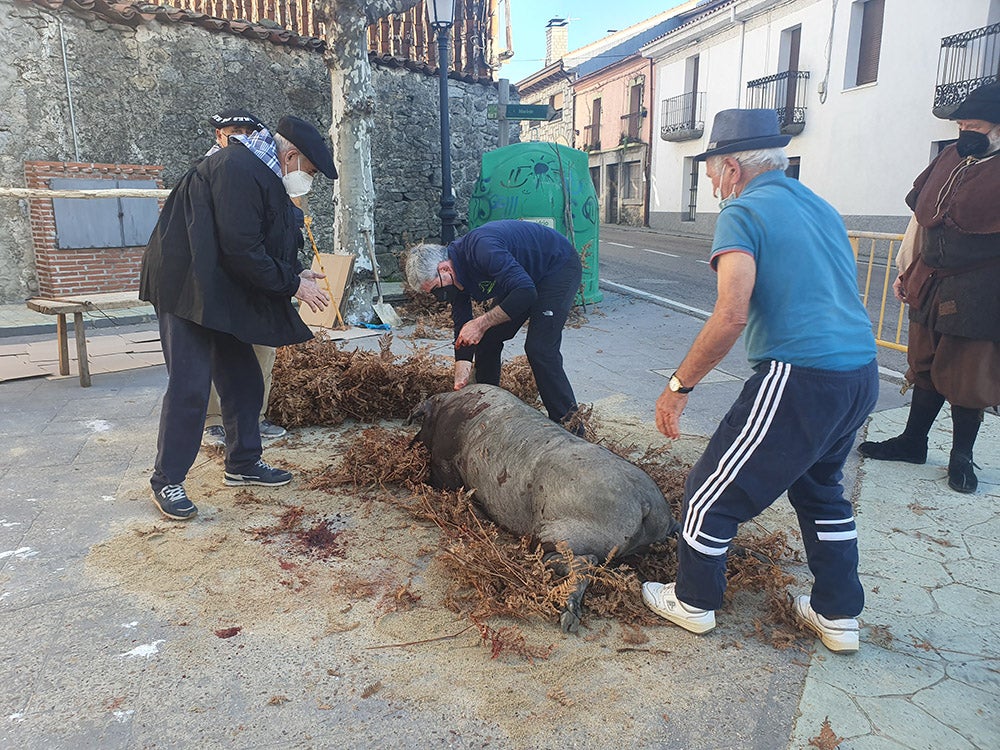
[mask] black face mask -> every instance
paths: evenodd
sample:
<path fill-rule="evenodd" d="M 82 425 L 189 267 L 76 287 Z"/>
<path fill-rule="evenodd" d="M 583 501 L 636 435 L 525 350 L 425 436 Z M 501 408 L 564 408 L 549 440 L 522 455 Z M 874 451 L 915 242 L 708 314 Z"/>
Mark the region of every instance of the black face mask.
<path fill-rule="evenodd" d="M 980 156 L 986 153 L 990 146 L 990 142 L 987 135 L 976 131 L 966 130 L 962 130 L 959 134 L 956 146 L 958 152 L 962 157 L 975 156 Z"/>
<path fill-rule="evenodd" d="M 458 293 L 458 288 L 452 284 L 451 285 L 435 287 L 430 291 L 439 302 L 453 303 Z"/>

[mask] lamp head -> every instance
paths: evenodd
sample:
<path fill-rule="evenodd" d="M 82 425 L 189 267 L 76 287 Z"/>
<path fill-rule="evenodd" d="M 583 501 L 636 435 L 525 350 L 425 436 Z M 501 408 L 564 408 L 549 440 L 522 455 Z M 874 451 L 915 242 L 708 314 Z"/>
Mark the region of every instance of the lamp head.
<path fill-rule="evenodd" d="M 428 0 L 427 5 L 430 23 L 435 29 L 448 28 L 452 26 L 454 19 L 454 0 Z"/>

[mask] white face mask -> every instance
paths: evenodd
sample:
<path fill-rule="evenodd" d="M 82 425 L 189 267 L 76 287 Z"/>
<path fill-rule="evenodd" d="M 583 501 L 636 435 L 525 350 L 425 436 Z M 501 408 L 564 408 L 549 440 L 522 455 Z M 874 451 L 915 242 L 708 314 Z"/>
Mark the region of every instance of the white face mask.
<path fill-rule="evenodd" d="M 313 176 L 304 171 L 297 169 L 286 174 L 282 177 L 282 181 L 289 197 L 294 198 L 302 196 L 310 192 L 313 180 Z M 297 166 L 301 167 L 301 157 L 298 157 L 298 162 Z"/>
<path fill-rule="evenodd" d="M 735 185 L 733 185 L 729 194 L 727 197 L 719 201 L 719 206 L 720 210 L 724 209 L 736 199 Z M 718 198 L 720 190 L 724 191 L 723 182 L 723 177 L 720 176 L 718 188 L 713 185 L 713 197 Z"/>

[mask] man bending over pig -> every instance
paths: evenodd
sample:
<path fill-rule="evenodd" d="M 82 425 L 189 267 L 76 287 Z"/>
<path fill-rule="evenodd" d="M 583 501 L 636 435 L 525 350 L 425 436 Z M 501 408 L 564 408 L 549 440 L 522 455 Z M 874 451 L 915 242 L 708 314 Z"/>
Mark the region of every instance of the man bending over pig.
<path fill-rule="evenodd" d="M 499 385 L 503 343 L 514 337 L 525 322 L 530 321 L 524 348 L 544 405 L 551 420 L 564 423 L 577 409 L 574 393 L 564 370 L 560 348 L 563 329 L 582 279 L 582 266 L 576 250 L 564 236 L 553 229 L 528 221 L 502 220 L 487 223 L 446 246 L 422 243 L 411 248 L 406 259 L 406 279 L 412 288 L 433 294 L 438 300 L 451 303 L 455 335 L 454 389 L 459 390 L 469 384 L 474 360 L 477 383 Z M 483 315 L 473 317 L 472 300 L 481 301 L 495 299 L 498 303 Z"/>

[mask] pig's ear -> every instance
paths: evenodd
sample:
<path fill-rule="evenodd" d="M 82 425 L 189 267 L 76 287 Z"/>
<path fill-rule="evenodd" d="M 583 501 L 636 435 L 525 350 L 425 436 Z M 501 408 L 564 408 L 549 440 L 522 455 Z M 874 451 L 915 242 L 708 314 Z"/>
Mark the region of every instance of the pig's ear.
<path fill-rule="evenodd" d="M 430 414 L 431 404 L 431 399 L 425 399 L 424 401 L 413 409 L 405 421 L 403 426 L 409 426 L 416 422 L 421 422 L 426 416 Z"/>

